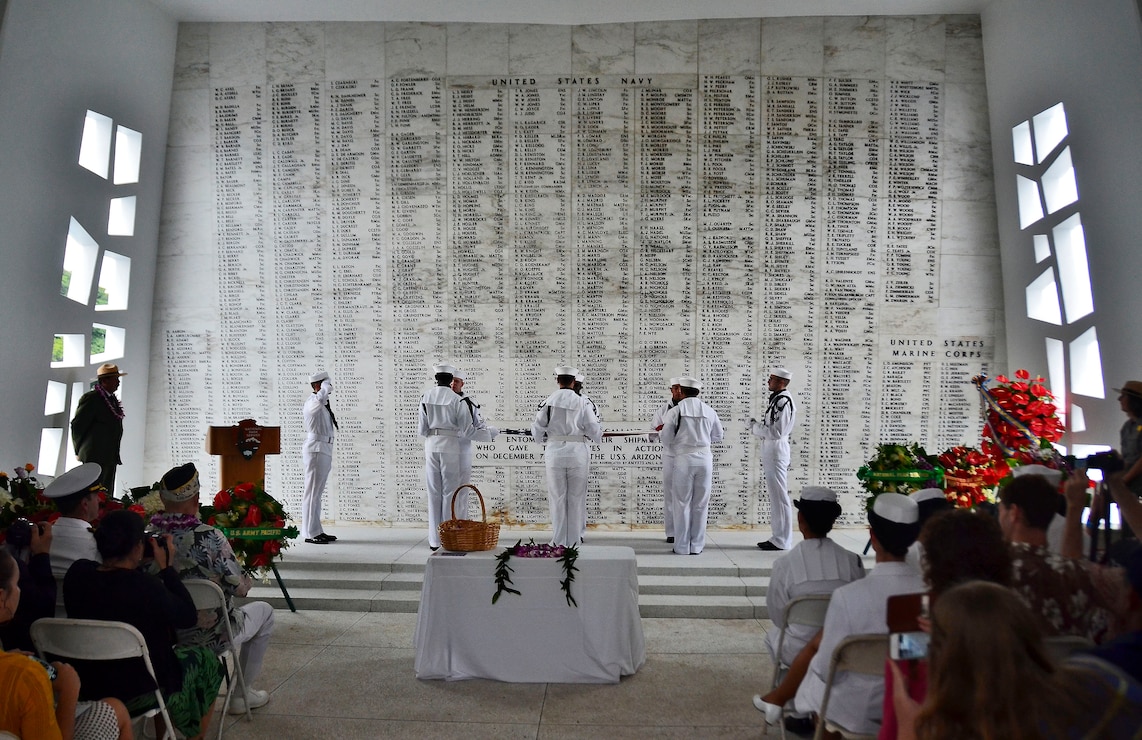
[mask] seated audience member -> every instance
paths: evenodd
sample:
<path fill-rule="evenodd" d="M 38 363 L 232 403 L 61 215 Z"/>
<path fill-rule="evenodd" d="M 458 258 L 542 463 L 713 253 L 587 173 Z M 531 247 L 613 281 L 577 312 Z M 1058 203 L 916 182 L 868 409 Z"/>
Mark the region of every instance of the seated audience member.
<path fill-rule="evenodd" d="M 1100 643 L 1106 635 L 1109 622 L 1108 604 L 1105 597 L 1096 587 L 1088 570 L 1082 562 L 1053 553 L 1047 548 L 1047 529 L 1057 510 L 1058 490 L 1041 475 L 1024 475 L 1013 480 L 999 491 L 999 523 L 1012 551 L 1014 588 L 1020 593 L 1043 623 L 1040 627 L 1046 636 L 1075 635 Z"/>
<path fill-rule="evenodd" d="M 124 705 L 115 698 L 93 702 L 78 702 L 80 681 L 73 666 L 58 662 L 48 665 L 33 656 L 19 652 L 2 652 L 0 656 L 0 730 L 28 740 L 108 740 L 116 738 L 132 738 L 129 716 Z M 0 623 L 10 620 L 17 611 L 21 596 L 16 562 L 6 550 L 0 548 Z"/>
<path fill-rule="evenodd" d="M 100 506 L 99 494 L 104 490 L 100 481 L 102 470 L 98 463 L 85 463 L 56 478 L 44 489 L 43 496 L 53 500 L 61 515 L 54 524 L 50 556 L 52 571 L 57 582 L 62 582 L 70 566 L 76 561 L 82 559 L 100 562 L 101 558 L 92 533 L 91 522 L 98 517 Z"/>
<path fill-rule="evenodd" d="M 244 574 L 226 537 L 215 527 L 205 524 L 198 519 L 200 484 L 195 465 L 188 463 L 165 473 L 160 484 L 160 495 L 166 508 L 151 519 L 151 530 L 172 535 L 174 547 L 173 565 L 183 579 L 207 579 L 220 586 L 227 597 L 229 618 L 236 645 L 240 648 L 240 660 L 247 689 L 247 697 L 236 696 L 231 700 L 230 713 L 240 713 L 265 705 L 269 699 L 268 692 L 252 688 L 259 676 L 274 624 L 274 609 L 264 602 L 253 602 L 240 607 L 234 604 L 234 596 L 245 596 L 252 584 L 250 577 Z M 221 614 L 205 614 L 199 621 L 199 627 L 209 624 L 209 628 L 180 631 L 179 642 L 183 644 L 203 644 L 219 654 L 226 649 Z"/>
<path fill-rule="evenodd" d="M 893 698 L 899 723 L 897 739 L 956 740 L 963 738 L 1136 738 L 1142 719 L 1142 686 L 1113 666 L 1089 655 L 1076 655 L 1057 665 L 1045 648 L 1039 621 L 1015 591 L 993 583 L 975 581 L 957 585 L 941 595 L 932 608 L 928 695 L 922 704 L 908 696 L 906 680 L 896 663 L 891 663 L 895 681 Z"/>
<path fill-rule="evenodd" d="M 41 618 L 55 616 L 57 593 L 57 585 L 52 573 L 49 554 L 52 540 L 52 523 L 45 522 L 38 524 L 17 523 L 8 528 L 5 546 L 14 559 L 19 572 L 18 583 L 20 594 L 19 605 L 13 618 L 0 626 L 0 644 L 6 650 L 36 651 L 29 633 L 31 624 Z"/>
<path fill-rule="evenodd" d="M 223 677 L 217 657 L 205 647 L 173 646 L 173 630 L 194 627 L 198 616 L 193 602 L 169 560 L 172 545 L 168 534 L 161 540 L 151 540 L 151 550 L 159 572 L 156 577 L 139 570 L 145 554 L 143 521 L 139 515 L 126 509 L 107 513 L 95 535 L 104 564 L 81 559 L 72 566 L 64 580 L 64 596 L 68 614 L 74 618 L 122 621 L 135 626 L 144 637 L 157 678 L 176 729 L 188 737 L 200 737 L 205 731 Z M 110 663 L 76 662 L 85 688 L 112 695 L 124 701 L 134 715 L 155 707 L 154 685 L 138 661 L 118 661 Z"/>
<path fill-rule="evenodd" d="M 919 510 L 919 524 L 922 532 L 925 523 L 934 515 L 944 511 L 948 511 L 954 508 L 952 502 L 948 500 L 943 490 L 936 488 L 924 488 L 909 494 L 909 497 L 917 503 Z M 922 569 L 922 559 L 924 548 L 919 538 L 909 549 L 906 561 L 920 572 Z"/>
<path fill-rule="evenodd" d="M 1138 681 L 1142 682 L 1142 549 L 1136 549 L 1129 555 L 1125 570 L 1130 587 L 1128 595 L 1128 605 L 1125 617 L 1124 630 L 1117 638 L 1090 650 L 1091 654 L 1115 665 Z"/>
<path fill-rule="evenodd" d="M 822 487 L 805 487 L 794 505 L 797 509 L 797 525 L 804 539 L 774 562 L 766 597 L 768 615 L 775 625 L 766 633 L 766 645 L 771 655 L 788 665 L 793 663 L 802 649 L 821 629 L 802 625 L 791 625 L 786 630 L 781 656 L 776 655 L 777 644 L 784 622 L 785 609 L 792 599 L 806 594 L 830 594 L 837 588 L 864 576 L 864 568 L 859 555 L 845 549 L 827 537 L 841 511 L 835 491 Z M 764 695 L 755 695 L 753 701 L 756 708 L 767 713 L 767 721 L 775 722 L 780 715 L 782 699 L 771 692 Z M 800 681 L 802 673 L 790 679 Z"/>
<path fill-rule="evenodd" d="M 924 584 L 919 572 L 904 562 L 908 549 L 917 538 L 919 510 L 916 502 L 902 494 L 887 493 L 876 496 L 869 515 L 871 544 L 876 556 L 876 565 L 866 577 L 834 590 L 828 609 L 819 647 L 796 694 L 794 705 L 798 712 L 819 712 L 834 648 L 845 638 L 856 634 L 887 633 L 886 618 L 887 600 L 890 595 L 924 592 Z M 882 677 L 840 673 L 834 678 L 828 709 L 828 717 L 853 732 L 875 734 L 881 721 L 884 682 Z"/>
<path fill-rule="evenodd" d="M 1062 495 L 1055 498 L 1055 507 L 1053 515 L 1047 527 L 1047 549 L 1053 553 L 1061 554 L 1067 557 L 1081 557 L 1082 553 L 1089 552 L 1090 541 L 1088 534 L 1079 532 L 1082 539 L 1076 552 L 1070 552 L 1064 551 L 1064 540 L 1066 529 L 1065 516 L 1059 512 L 1064 504 Z M 1063 484 L 1063 472 L 1043 465 L 1034 464 L 1021 466 L 1012 469 L 1012 477 L 1017 478 L 1027 475 L 1040 475 L 1058 492 Z"/>

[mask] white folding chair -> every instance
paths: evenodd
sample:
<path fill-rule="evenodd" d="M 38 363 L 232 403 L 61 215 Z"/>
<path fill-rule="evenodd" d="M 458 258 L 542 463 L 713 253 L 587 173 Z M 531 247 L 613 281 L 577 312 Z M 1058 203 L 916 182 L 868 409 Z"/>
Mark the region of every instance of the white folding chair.
<path fill-rule="evenodd" d="M 784 625 L 780 631 L 774 657 L 774 669 L 771 682 L 771 689 L 777 687 L 784 672 L 789 666 L 782 661 L 783 646 L 789 625 L 800 625 L 821 628 L 824 624 L 825 617 L 831 597 L 831 593 L 824 594 L 807 594 L 796 597 L 787 603 L 784 612 Z M 779 724 L 780 736 L 785 740 L 784 711 Z M 768 734 L 768 724 L 765 729 L 765 734 Z"/>
<path fill-rule="evenodd" d="M 225 728 L 225 720 L 236 684 L 241 690 L 241 696 L 246 697 L 247 689 L 240 661 L 240 647 L 236 644 L 233 636 L 225 594 L 218 585 L 208 579 L 183 579 L 183 584 L 190 594 L 197 609 L 216 611 L 222 624 L 222 632 L 225 638 L 227 647 L 225 652 L 219 657 L 222 663 L 227 686 L 226 694 L 220 720 L 218 737 L 222 738 Z M 233 656 L 234 669 L 232 678 L 225 656 L 226 652 Z M 252 721 L 252 714 L 247 703 L 245 714 L 248 721 Z"/>
<path fill-rule="evenodd" d="M 41 658 L 48 660 L 50 656 L 71 659 L 106 661 L 141 658 L 156 687 L 154 691 L 157 707 L 144 713 L 143 718 L 161 715 L 165 724 L 164 740 L 175 740 L 175 730 L 159 685 L 144 637 L 136 628 L 126 623 L 113 621 L 61 618 L 41 618 L 33 623 L 30 628 L 31 637 Z"/>
<path fill-rule="evenodd" d="M 885 666 L 889 651 L 889 638 L 887 634 L 857 634 L 843 639 L 834 650 L 831 660 L 814 739 L 822 740 L 826 729 L 832 732 L 838 732 L 846 738 L 855 738 L 875 740 L 877 733 L 867 734 L 857 733 L 828 720 L 827 710 L 831 692 L 837 674 L 843 672 L 877 676 L 883 679 Z"/>

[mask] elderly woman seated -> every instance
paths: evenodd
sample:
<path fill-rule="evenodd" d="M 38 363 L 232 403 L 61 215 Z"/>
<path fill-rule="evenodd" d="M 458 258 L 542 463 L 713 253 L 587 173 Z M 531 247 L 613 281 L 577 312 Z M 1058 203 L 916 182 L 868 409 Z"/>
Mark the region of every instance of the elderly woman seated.
<path fill-rule="evenodd" d="M 175 630 L 197 624 L 196 606 L 170 562 L 171 535 L 158 539 L 145 538 L 143 519 L 132 511 L 122 510 L 108 513 L 94 536 L 104 563 L 81 559 L 71 566 L 63 582 L 65 606 L 70 617 L 127 622 L 138 629 L 144 636 L 162 693 L 177 730 L 187 737 L 201 737 L 205 732 L 222 679 L 220 663 L 207 647 L 174 646 L 172 639 Z M 119 697 L 135 715 L 155 706 L 154 684 L 139 662 L 121 661 L 113 663 L 76 664 L 85 688 Z M 145 557 L 154 559 L 159 575 L 150 575 L 139 569 Z"/>

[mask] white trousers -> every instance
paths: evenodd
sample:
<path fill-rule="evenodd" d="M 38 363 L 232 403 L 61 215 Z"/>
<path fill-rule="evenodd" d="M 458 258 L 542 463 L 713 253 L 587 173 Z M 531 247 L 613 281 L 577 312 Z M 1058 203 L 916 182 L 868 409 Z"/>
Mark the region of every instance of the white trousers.
<path fill-rule="evenodd" d="M 570 546 L 578 544 L 585 525 L 586 499 L 589 459 L 584 455 L 585 459 L 578 464 L 569 466 L 555 465 L 549 460 L 546 464 L 546 470 L 550 515 L 553 531 L 552 545 Z"/>
<path fill-rule="evenodd" d="M 239 608 L 244 613 L 243 629 L 233 637 L 240 651 L 240 662 L 247 689 L 252 689 L 261 672 L 264 659 L 274 627 L 274 609 L 266 602 L 252 602 Z"/>
<path fill-rule="evenodd" d="M 426 451 L 426 465 L 425 469 L 427 496 L 429 543 L 433 547 L 440 547 L 439 527 L 442 522 L 451 518 L 453 496 L 459 486 L 470 482 L 472 462 L 472 452 L 470 446 L 466 451 L 450 452 Z M 457 519 L 468 519 L 468 496 L 470 489 L 466 488 L 457 495 L 455 510 Z"/>
<path fill-rule="evenodd" d="M 790 457 L 790 445 L 787 439 L 780 440 L 763 440 L 761 444 L 761 461 L 770 503 L 772 536 L 769 541 L 782 549 L 789 550 L 792 546 L 793 509 L 788 493 L 787 474 Z"/>
<path fill-rule="evenodd" d="M 674 498 L 672 492 L 674 467 L 675 455 L 663 452 L 662 457 L 663 475 L 664 523 L 665 537 L 675 537 L 674 518 Z"/>
<path fill-rule="evenodd" d="M 674 459 L 672 491 L 674 503 L 674 552 L 680 554 L 697 554 L 703 551 L 705 542 L 708 508 L 712 484 L 712 455 L 708 453 L 679 455 Z"/>
<path fill-rule="evenodd" d="M 302 529 L 304 538 L 311 539 L 324 533 L 321 521 L 321 500 L 332 466 L 332 455 L 316 451 L 307 450 L 303 447 L 302 454 L 305 471 L 302 512 Z"/>

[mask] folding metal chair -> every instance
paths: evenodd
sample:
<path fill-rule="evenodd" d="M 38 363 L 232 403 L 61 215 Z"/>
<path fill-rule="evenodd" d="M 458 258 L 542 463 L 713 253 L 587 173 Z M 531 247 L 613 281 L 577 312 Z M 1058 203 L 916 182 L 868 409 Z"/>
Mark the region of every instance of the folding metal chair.
<path fill-rule="evenodd" d="M 778 687 L 784 671 L 789 667 L 782 660 L 783 645 L 789 625 L 800 625 L 820 628 L 823 627 L 831 593 L 825 594 L 806 594 L 794 598 L 787 603 L 784 612 L 784 625 L 780 631 L 775 651 L 774 668 L 771 683 L 771 689 Z M 780 734 L 783 740 L 786 736 L 783 711 L 782 720 L 779 724 Z M 764 734 L 768 733 L 767 725 Z"/>
<path fill-rule="evenodd" d="M 31 637 L 41 657 L 46 660 L 51 656 L 73 659 L 108 661 L 141 658 L 156 687 L 154 691 L 157 707 L 140 716 L 145 719 L 160 714 L 165 722 L 164 740 L 175 740 L 175 730 L 159 685 L 144 637 L 136 628 L 126 623 L 113 621 L 60 618 L 42 618 L 33 623 L 30 628 Z"/>
<path fill-rule="evenodd" d="M 836 647 L 831 657 L 829 670 L 815 734 L 815 740 L 822 740 L 826 729 L 832 732 L 838 732 L 846 738 L 876 739 L 877 733 L 868 734 L 858 733 L 828 720 L 827 709 L 835 678 L 839 672 L 854 673 L 876 676 L 883 679 L 885 666 L 889 651 L 889 636 L 885 634 L 857 634 L 843 639 Z"/>
<path fill-rule="evenodd" d="M 233 636 L 225 594 L 217 584 L 205 579 L 184 579 L 183 584 L 188 590 L 197 609 L 216 611 L 223 626 L 222 632 L 225 638 L 227 647 L 225 652 L 219 656 L 222 663 L 227 685 L 226 695 L 222 709 L 218 737 L 222 738 L 225 728 L 225 718 L 234 692 L 235 684 L 240 688 L 242 697 L 247 696 L 247 688 L 241 666 L 240 657 L 240 647 L 236 644 Z M 225 656 L 228 652 L 233 658 L 234 670 L 232 678 Z M 252 721 L 252 714 L 247 704 L 245 714 L 248 721 Z"/>

